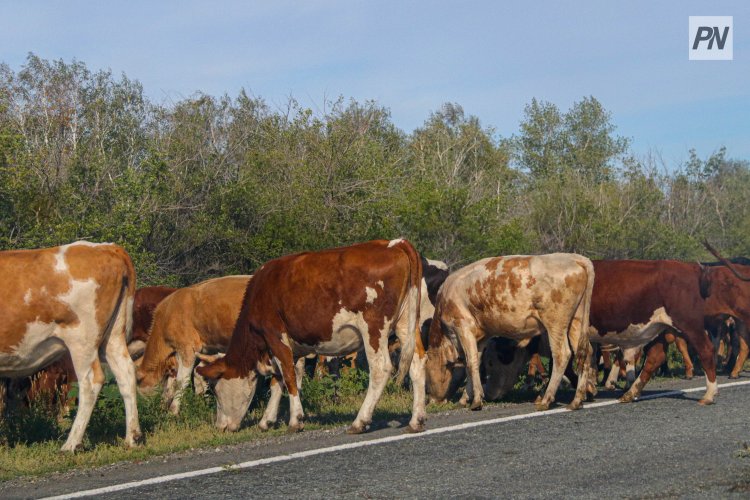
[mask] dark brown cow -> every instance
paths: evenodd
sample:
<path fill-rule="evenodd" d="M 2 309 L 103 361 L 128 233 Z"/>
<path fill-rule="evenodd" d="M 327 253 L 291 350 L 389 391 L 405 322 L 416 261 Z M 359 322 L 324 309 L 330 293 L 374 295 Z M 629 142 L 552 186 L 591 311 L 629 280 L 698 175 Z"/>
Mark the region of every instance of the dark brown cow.
<path fill-rule="evenodd" d="M 135 370 L 127 349 L 127 341 L 132 328 L 132 311 L 135 289 L 135 273 L 131 259 L 121 247 L 111 244 L 96 244 L 83 241 L 49 249 L 0 252 L 0 274 L 4 278 L 0 303 L 0 376 L 17 378 L 31 375 L 69 352 L 74 366 L 79 385 L 79 403 L 77 413 L 63 450 L 72 451 L 80 444 L 104 380 L 103 362 L 108 363 L 117 380 L 125 404 L 126 418 L 125 444 L 132 447 L 140 435 L 136 402 Z"/>
<path fill-rule="evenodd" d="M 373 410 L 386 384 L 392 368 L 388 347 L 388 336 L 394 329 L 401 342 L 402 350 L 398 376 L 401 381 L 409 371 L 414 391 L 414 408 L 409 426 L 412 431 L 422 431 L 424 419 L 424 363 L 426 358 L 418 332 L 420 292 L 422 275 L 420 257 L 409 242 L 399 239 L 391 241 L 379 240 L 346 247 L 286 256 L 268 262 L 259 269 L 247 287 L 240 314 L 225 357 L 197 370 L 200 375 L 216 381 L 217 407 L 217 425 L 235 430 L 247 410 L 255 389 L 255 369 L 261 369 L 263 353 L 270 353 L 281 372 L 290 398 L 290 431 L 302 429 L 303 412 L 294 368 L 294 358 L 312 353 L 340 356 L 364 347 L 370 371 L 370 382 L 365 400 L 349 432 L 362 433 L 371 422 Z"/>
<path fill-rule="evenodd" d="M 592 342 L 616 345 L 624 349 L 647 345 L 645 364 L 639 376 L 626 393 L 622 396 L 621 401 L 628 402 L 636 399 L 655 371 L 666 359 L 666 340 L 664 334 L 673 330 L 684 337 L 699 355 L 706 374 L 707 390 L 700 403 L 709 404 L 713 402 L 717 389 L 713 347 L 703 328 L 704 312 L 709 277 L 704 274 L 699 264 L 674 261 L 652 261 L 609 260 L 593 262 L 597 278 L 592 299 L 590 324 L 592 329 L 590 337 Z"/>
<path fill-rule="evenodd" d="M 135 361 L 143 355 L 149 335 L 155 309 L 162 300 L 177 290 L 176 288 L 161 286 L 152 286 L 150 287 L 143 287 L 136 290 L 133 313 L 133 333 L 128 345 L 128 349 L 131 356 Z"/>

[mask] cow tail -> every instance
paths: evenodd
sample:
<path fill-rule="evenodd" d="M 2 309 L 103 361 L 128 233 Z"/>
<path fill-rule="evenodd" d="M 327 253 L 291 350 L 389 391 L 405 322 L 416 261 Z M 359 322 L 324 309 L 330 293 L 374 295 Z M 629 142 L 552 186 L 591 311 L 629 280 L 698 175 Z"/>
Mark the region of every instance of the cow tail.
<path fill-rule="evenodd" d="M 587 366 L 587 356 L 589 356 L 589 348 L 590 344 L 589 339 L 590 313 L 590 309 L 593 291 L 595 274 L 594 268 L 592 262 L 586 258 L 582 258 L 579 263 L 586 273 L 587 277 L 587 283 L 582 300 L 581 309 L 582 316 L 581 319 L 581 330 L 576 351 L 577 375 L 580 377 L 583 373 L 584 366 Z"/>
<path fill-rule="evenodd" d="M 401 314 L 406 313 L 408 326 L 405 333 L 396 328 L 396 332 L 401 344 L 401 351 L 396 379 L 400 385 L 409 371 L 418 341 L 421 347 L 421 339 L 419 330 L 421 294 L 422 267 L 421 258 L 411 243 L 405 239 L 398 243 L 398 248 L 402 249 L 409 259 L 409 276 L 408 285 Z"/>

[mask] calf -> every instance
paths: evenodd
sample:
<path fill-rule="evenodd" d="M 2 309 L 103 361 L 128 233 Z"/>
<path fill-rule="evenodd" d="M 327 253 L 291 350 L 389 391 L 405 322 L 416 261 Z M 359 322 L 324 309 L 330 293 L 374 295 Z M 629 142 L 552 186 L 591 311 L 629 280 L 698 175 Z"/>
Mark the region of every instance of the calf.
<path fill-rule="evenodd" d="M 547 390 L 543 398 L 537 402 L 537 409 L 546 410 L 554 400 L 555 394 L 571 355 L 575 353 L 578 360 L 580 374 L 575 399 L 569 406 L 572 410 L 580 407 L 585 396 L 589 352 L 588 333 L 589 308 L 594 280 L 594 270 L 589 259 L 576 254 L 552 254 L 539 256 L 514 256 L 483 259 L 450 275 L 441 288 L 429 335 L 427 378 L 430 395 L 438 401 L 443 400 L 448 392 L 453 369 L 459 358 L 464 357 L 468 374 L 467 395 L 472 398 L 471 409 L 481 409 L 483 393 L 480 379 L 479 360 L 486 341 L 495 336 L 506 337 L 519 343 L 522 348 L 534 337 L 546 332 L 549 338 L 554 366 Z"/>
<path fill-rule="evenodd" d="M 358 415 L 347 432 L 362 433 L 371 422 L 373 410 L 387 382 L 392 367 L 388 347 L 388 335 L 394 329 L 403 347 L 397 378 L 402 381 L 408 369 L 414 392 L 414 403 L 409 429 L 420 432 L 424 424 L 424 351 L 418 334 L 421 272 L 421 259 L 410 243 L 402 239 L 391 241 L 379 240 L 341 248 L 285 256 L 268 262 L 260 268 L 248 285 L 239 315 L 226 356 L 198 369 L 198 373 L 214 381 L 217 398 L 217 425 L 230 430 L 237 429 L 253 397 L 258 370 L 263 367 L 263 356 L 271 356 L 282 377 L 290 398 L 290 431 L 302 430 L 303 414 L 294 367 L 294 358 L 311 353 L 340 356 L 364 348 L 369 367 L 370 377 L 367 394 Z"/>
<path fill-rule="evenodd" d="M 79 446 L 94 407 L 95 401 L 104 381 L 101 363 L 107 362 L 115 376 L 125 404 L 126 420 L 125 444 L 132 447 L 140 437 L 135 388 L 135 370 L 127 349 L 127 341 L 132 329 L 132 311 L 135 289 L 135 273 L 130 258 L 121 247 L 111 244 L 95 244 L 82 241 L 48 249 L 0 252 L 0 273 L 4 278 L 3 299 L 0 303 L 0 376 L 16 378 L 31 375 L 69 352 L 79 385 L 79 409 L 62 450 L 73 451 Z"/>

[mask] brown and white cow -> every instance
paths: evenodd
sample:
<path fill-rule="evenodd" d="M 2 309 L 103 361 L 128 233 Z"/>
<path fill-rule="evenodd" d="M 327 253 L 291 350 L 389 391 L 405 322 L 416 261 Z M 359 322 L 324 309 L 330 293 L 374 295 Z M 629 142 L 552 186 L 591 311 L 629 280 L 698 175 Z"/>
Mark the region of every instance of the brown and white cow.
<path fill-rule="evenodd" d="M 161 301 L 155 309 L 145 350 L 137 371 L 139 389 L 143 392 L 148 392 L 156 385 L 163 382 L 176 369 L 174 375 L 164 387 L 164 398 L 172 413 L 177 414 L 180 406 L 181 394 L 189 382 L 196 360 L 196 354 L 202 352 L 226 352 L 250 276 L 239 275 L 211 279 L 173 292 Z"/>
<path fill-rule="evenodd" d="M 132 447 L 140 437 L 136 399 L 135 370 L 126 346 L 132 327 L 132 311 L 135 289 L 135 274 L 130 257 L 121 247 L 111 244 L 97 244 L 81 241 L 71 244 L 47 249 L 0 252 L 0 273 L 3 277 L 2 297 L 0 301 L 0 376 L 16 378 L 32 374 L 69 352 L 79 382 L 79 401 L 77 414 L 62 450 L 73 451 L 81 442 L 98 394 L 104 381 L 103 362 L 108 364 L 115 376 L 125 404 L 126 418 L 125 444 Z"/>
<path fill-rule="evenodd" d="M 554 361 L 554 369 L 544 398 L 537 402 L 537 410 L 548 409 L 554 398 L 565 369 L 572 354 L 576 355 L 581 373 L 575 398 L 569 408 L 579 408 L 585 396 L 589 352 L 588 333 L 589 308 L 594 280 L 594 269 L 588 258 L 575 254 L 551 254 L 538 256 L 510 256 L 484 259 L 463 268 L 448 276 L 439 293 L 438 302 L 430 331 L 427 368 L 428 388 L 432 397 L 439 401 L 445 398 L 448 392 L 453 367 L 460 358 L 464 358 L 468 373 L 467 394 L 472 400 L 471 409 L 481 409 L 483 392 L 480 376 L 479 364 L 481 353 L 488 339 L 497 336 L 517 341 L 522 348 L 534 337 L 547 332 Z"/>
<path fill-rule="evenodd" d="M 370 373 L 367 395 L 349 433 L 364 432 L 372 419 L 372 414 L 391 373 L 392 365 L 388 348 L 389 333 L 395 330 L 402 348 L 397 379 L 403 380 L 408 370 L 413 385 L 414 399 L 410 430 L 422 431 L 424 421 L 424 370 L 425 354 L 418 334 L 421 270 L 420 257 L 408 240 L 398 239 L 393 241 L 379 240 L 345 247 L 286 256 L 268 262 L 259 269 L 248 285 L 238 320 L 226 356 L 196 370 L 203 376 L 216 381 L 217 409 L 217 426 L 230 430 L 237 429 L 252 399 L 257 379 L 256 371 L 264 367 L 264 356 L 270 355 L 281 374 L 290 398 L 290 432 L 302 429 L 303 412 L 294 367 L 294 358 L 311 353 L 336 356 L 345 355 L 364 347 Z"/>

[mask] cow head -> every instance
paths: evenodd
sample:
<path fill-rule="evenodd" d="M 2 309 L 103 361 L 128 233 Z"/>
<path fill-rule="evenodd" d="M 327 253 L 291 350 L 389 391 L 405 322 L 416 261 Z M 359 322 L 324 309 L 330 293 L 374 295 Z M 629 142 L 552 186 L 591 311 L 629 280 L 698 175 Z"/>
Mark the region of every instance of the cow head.
<path fill-rule="evenodd" d="M 458 352 L 450 340 L 446 336 L 442 336 L 439 341 L 430 340 L 430 346 L 427 351 L 426 372 L 426 383 L 427 391 L 433 401 L 438 402 L 442 402 L 451 396 L 451 389 L 454 370 L 459 363 L 459 357 Z M 432 337 L 434 328 L 432 328 L 430 334 Z M 433 321 L 433 325 L 440 322 Z"/>
<path fill-rule="evenodd" d="M 238 430 L 254 396 L 257 384 L 257 374 L 254 370 L 244 377 L 236 376 L 228 366 L 223 355 L 210 356 L 198 354 L 199 359 L 205 364 L 199 365 L 196 371 L 198 375 L 205 378 L 213 389 L 217 403 L 217 410 L 216 427 L 223 431 L 233 432 Z"/>
<path fill-rule="evenodd" d="M 168 388 L 176 376 L 177 364 L 176 357 L 173 355 L 167 358 L 164 362 L 155 367 L 151 366 L 144 366 L 143 358 L 139 358 L 136 371 L 136 378 L 139 392 L 145 396 L 150 396 L 156 386 L 166 380 Z"/>
<path fill-rule="evenodd" d="M 518 348 L 515 342 L 509 339 L 495 338 L 489 342 L 482 356 L 482 365 L 487 375 L 487 381 L 484 391 L 487 400 L 496 400 L 502 398 L 513 388 L 524 365 L 530 358 L 527 348 Z"/>

